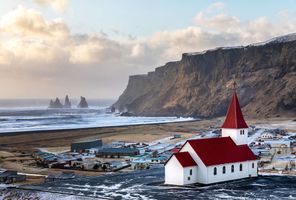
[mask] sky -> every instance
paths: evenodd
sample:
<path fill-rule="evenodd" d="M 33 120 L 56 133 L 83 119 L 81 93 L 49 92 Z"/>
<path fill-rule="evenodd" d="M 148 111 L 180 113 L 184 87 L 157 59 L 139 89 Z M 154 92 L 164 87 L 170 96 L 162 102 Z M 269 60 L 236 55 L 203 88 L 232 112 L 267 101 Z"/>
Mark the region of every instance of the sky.
<path fill-rule="evenodd" d="M 116 99 L 125 89 L 130 75 L 146 73 L 170 61 L 179 60 L 184 52 L 196 52 L 222 46 L 229 46 L 246 45 L 267 40 L 273 37 L 296 32 L 296 0 L 227 0 L 223 1 L 203 0 L 72 0 L 2 0 L 0 7 L 0 99 L 21 98 L 43 98 L 64 97 L 66 93 L 75 98 L 82 96 L 89 98 Z"/>

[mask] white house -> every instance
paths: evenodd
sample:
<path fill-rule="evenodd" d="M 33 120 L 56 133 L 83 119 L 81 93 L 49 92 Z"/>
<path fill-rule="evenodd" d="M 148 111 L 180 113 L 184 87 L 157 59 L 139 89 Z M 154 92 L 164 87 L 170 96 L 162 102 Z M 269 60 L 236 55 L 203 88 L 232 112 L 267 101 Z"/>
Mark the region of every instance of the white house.
<path fill-rule="evenodd" d="M 270 133 L 266 132 L 268 133 L 264 133 L 259 137 L 262 139 L 272 139 L 276 136 L 274 134 Z"/>
<path fill-rule="evenodd" d="M 257 177 L 257 158 L 248 146 L 247 144 L 248 136 L 248 127 L 244 119 L 237 97 L 236 92 L 234 91 L 231 102 L 229 106 L 226 118 L 222 126 L 222 137 L 216 138 L 211 138 L 188 140 L 179 151 L 171 156 L 165 164 L 165 184 L 178 185 L 195 184 L 193 183 L 209 184 L 226 181 L 250 177 Z"/>

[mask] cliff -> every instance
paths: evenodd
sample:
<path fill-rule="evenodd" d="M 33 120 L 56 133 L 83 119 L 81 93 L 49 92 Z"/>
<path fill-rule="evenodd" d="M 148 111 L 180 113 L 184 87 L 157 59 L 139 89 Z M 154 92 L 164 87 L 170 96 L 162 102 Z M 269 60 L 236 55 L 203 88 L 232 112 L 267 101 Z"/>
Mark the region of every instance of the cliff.
<path fill-rule="evenodd" d="M 267 117 L 290 116 L 296 116 L 296 34 L 293 34 L 276 38 L 264 43 L 255 44 L 247 46 L 227 48 L 218 48 L 197 53 L 184 53 L 181 60 L 176 62 L 170 62 L 145 75 L 140 75 L 130 76 L 127 87 L 116 103 L 112 106 L 121 111 L 130 112 L 136 115 L 147 116 L 180 116 L 213 117 L 225 115 L 232 91 L 231 86 L 234 76 L 237 83 L 237 91 L 239 99 L 245 115 L 252 117 L 262 116 Z"/>

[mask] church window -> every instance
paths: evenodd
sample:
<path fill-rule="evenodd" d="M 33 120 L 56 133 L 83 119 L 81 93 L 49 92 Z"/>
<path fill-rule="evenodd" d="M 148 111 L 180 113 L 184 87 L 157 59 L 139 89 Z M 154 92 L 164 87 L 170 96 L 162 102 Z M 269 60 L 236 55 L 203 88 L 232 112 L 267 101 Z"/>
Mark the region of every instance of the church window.
<path fill-rule="evenodd" d="M 190 181 L 190 177 L 188 177 L 188 181 Z"/>
<path fill-rule="evenodd" d="M 226 172 L 226 168 L 227 167 L 223 166 L 223 174 L 227 173 Z"/>
<path fill-rule="evenodd" d="M 214 175 L 217 175 L 217 169 L 218 168 L 214 167 Z"/>
<path fill-rule="evenodd" d="M 233 174 L 234 170 L 234 165 L 232 165 L 231 167 L 231 171 Z"/>
<path fill-rule="evenodd" d="M 252 168 L 254 168 L 254 163 L 252 163 Z"/>
<path fill-rule="evenodd" d="M 240 165 L 240 171 L 244 170 L 243 169 L 243 165 L 241 163 Z"/>
<path fill-rule="evenodd" d="M 192 175 L 192 169 L 190 169 L 190 175 Z"/>

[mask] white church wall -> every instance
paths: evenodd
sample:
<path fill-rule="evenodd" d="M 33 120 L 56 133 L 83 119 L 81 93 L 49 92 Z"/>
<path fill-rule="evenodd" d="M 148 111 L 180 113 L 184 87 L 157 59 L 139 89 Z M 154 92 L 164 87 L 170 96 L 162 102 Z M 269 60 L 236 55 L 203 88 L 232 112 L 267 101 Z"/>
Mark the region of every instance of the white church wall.
<path fill-rule="evenodd" d="M 207 169 L 206 167 L 200 158 L 195 152 L 189 143 L 187 142 L 180 151 L 181 152 L 189 152 L 191 156 L 195 161 L 197 164 L 197 172 L 195 180 L 200 183 L 206 184 L 207 180 Z"/>
<path fill-rule="evenodd" d="M 234 180 L 244 178 L 257 176 L 257 161 L 245 161 L 247 162 L 242 162 L 226 164 L 222 165 L 209 166 L 207 169 L 208 177 L 207 184 L 215 183 L 220 182 Z M 218 174 L 214 175 L 214 170 L 215 166 L 217 169 L 217 173 Z M 234 166 L 234 172 L 231 171 L 232 165 Z M 242 164 L 242 171 L 240 171 L 240 164 Z M 223 173 L 223 168 L 225 165 L 225 173 Z M 254 168 L 252 168 L 252 163 L 254 163 Z"/>
<path fill-rule="evenodd" d="M 183 169 L 183 168 L 179 162 L 176 158 L 175 156 L 171 156 L 173 157 L 166 163 L 165 168 L 165 184 L 178 185 L 183 185 L 184 180 Z"/>
<path fill-rule="evenodd" d="M 248 128 L 242 129 L 236 129 L 222 128 L 222 137 L 226 137 L 230 136 L 237 145 L 246 144 L 248 143 Z M 239 131 L 244 131 L 244 134 L 240 134 L 242 133 Z"/>
<path fill-rule="evenodd" d="M 197 174 L 198 170 L 197 172 L 198 167 L 196 166 L 190 166 L 192 167 L 187 167 L 183 168 L 183 183 L 184 185 L 188 184 L 192 184 L 197 182 L 197 178 L 198 176 Z M 193 173 L 190 173 L 190 171 L 191 169 L 192 170 L 191 172 Z"/>
<path fill-rule="evenodd" d="M 249 175 L 251 175 L 251 177 L 257 177 L 258 175 L 258 162 L 257 160 L 255 161 L 249 161 L 248 163 Z"/>

